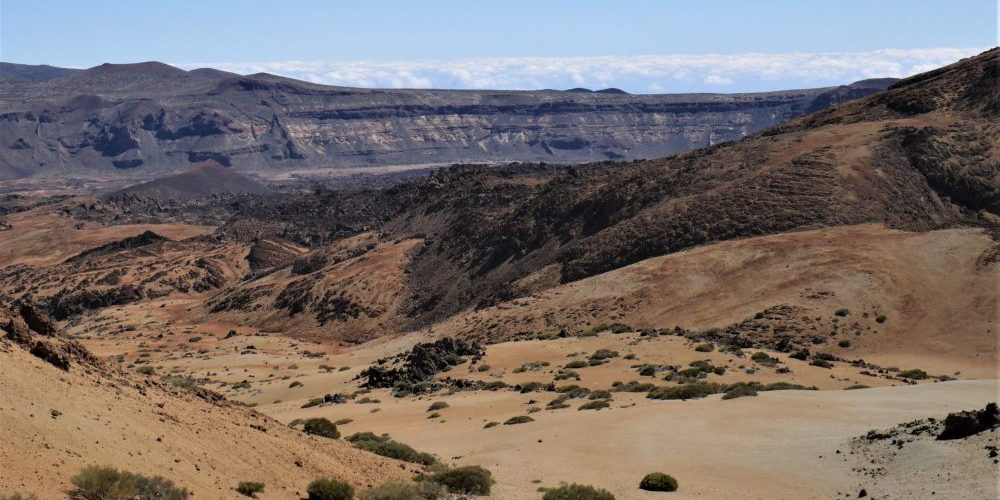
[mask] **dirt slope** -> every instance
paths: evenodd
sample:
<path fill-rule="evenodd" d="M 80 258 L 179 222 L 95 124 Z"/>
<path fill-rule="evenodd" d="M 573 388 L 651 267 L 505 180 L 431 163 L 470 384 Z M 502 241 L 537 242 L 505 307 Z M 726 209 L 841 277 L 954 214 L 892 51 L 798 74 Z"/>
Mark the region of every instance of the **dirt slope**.
<path fill-rule="evenodd" d="M 344 442 L 306 436 L 252 410 L 224 401 L 211 402 L 181 389 L 113 369 L 101 361 L 68 354 L 69 370 L 63 370 L 29 353 L 7 336 L 0 339 L 0 463 L 0 492 L 34 492 L 42 498 L 62 498 L 69 486 L 69 478 L 87 464 L 108 465 L 143 473 L 163 475 L 194 492 L 196 498 L 236 498 L 233 488 L 241 480 L 258 480 L 268 485 L 264 498 L 300 498 L 311 479 L 333 475 L 365 487 L 391 477 L 409 477 L 406 465 L 353 449 Z M 42 342 L 58 350 L 69 344 L 58 338 L 31 332 L 31 344 Z M 21 319 L 6 309 L 0 322 L 5 330 L 14 331 Z"/>

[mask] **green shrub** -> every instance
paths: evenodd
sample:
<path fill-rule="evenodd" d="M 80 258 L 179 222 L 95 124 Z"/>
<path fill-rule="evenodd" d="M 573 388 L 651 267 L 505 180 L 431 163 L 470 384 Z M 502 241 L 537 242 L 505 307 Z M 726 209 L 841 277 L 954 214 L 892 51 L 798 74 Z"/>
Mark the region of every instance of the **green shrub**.
<path fill-rule="evenodd" d="M 692 383 L 670 387 L 658 387 L 652 390 L 647 394 L 647 398 L 652 399 L 663 399 L 667 400 L 684 399 L 695 399 L 702 398 L 715 393 L 721 392 L 724 386 L 715 383 L 705 382 L 694 382 Z"/>
<path fill-rule="evenodd" d="M 757 392 L 751 384 L 743 383 L 738 383 L 732 385 L 727 388 L 722 397 L 723 400 L 735 399 L 735 398 L 751 396 L 756 396 Z"/>
<path fill-rule="evenodd" d="M 408 482 L 396 480 L 390 480 L 363 492 L 359 496 L 360 500 L 423 500 L 416 486 Z"/>
<path fill-rule="evenodd" d="M 672 476 L 659 472 L 655 472 L 648 474 L 641 480 L 639 488 L 648 491 L 653 491 L 672 492 L 677 490 L 678 486 L 678 482 Z"/>
<path fill-rule="evenodd" d="M 300 408 L 308 408 L 320 405 L 324 403 L 324 399 L 322 398 L 312 398 L 302 405 Z"/>
<path fill-rule="evenodd" d="M 500 423 L 495 421 L 490 421 L 492 422 L 489 422 L 484 425 L 484 429 L 490 428 L 493 427 L 500 425 Z"/>
<path fill-rule="evenodd" d="M 308 434 L 315 435 L 332 439 L 336 439 L 340 437 L 340 434 L 335 424 L 327 419 L 322 417 L 306 419 L 302 430 Z"/>
<path fill-rule="evenodd" d="M 434 464 L 436 460 L 433 456 L 427 453 L 419 452 L 408 445 L 392 440 L 388 435 L 378 436 L 370 432 L 360 432 L 344 438 L 357 448 L 362 449 L 383 456 L 408 462 L 426 465 Z"/>
<path fill-rule="evenodd" d="M 532 362 L 524 363 L 520 367 L 513 370 L 513 373 L 522 373 L 528 371 L 537 371 L 544 367 L 550 366 L 550 363 L 546 361 L 534 361 Z"/>
<path fill-rule="evenodd" d="M 713 344 L 709 343 L 704 343 L 695 347 L 695 351 L 700 352 L 711 352 L 715 350 L 715 346 Z"/>
<path fill-rule="evenodd" d="M 819 358 L 814 358 L 810 363 L 810 365 L 828 369 L 833 367 L 833 364 L 829 361 Z"/>
<path fill-rule="evenodd" d="M 630 392 L 634 393 L 643 392 L 648 392 L 655 388 L 655 384 L 649 383 L 643 383 L 633 380 L 625 383 L 615 382 L 612 387 L 612 391 L 617 392 Z"/>
<path fill-rule="evenodd" d="M 851 341 L 847 339 L 843 339 L 838 342 L 838 346 L 842 348 L 849 348 L 851 345 Z"/>
<path fill-rule="evenodd" d="M 507 425 L 514 425 L 532 422 L 535 420 L 533 418 L 527 415 L 521 415 L 519 416 L 511 417 L 502 424 Z"/>
<path fill-rule="evenodd" d="M 445 402 L 439 401 L 440 402 L 435 402 L 430 405 L 426 411 L 430 412 L 432 411 L 436 411 L 444 409 L 449 408 L 449 404 Z"/>
<path fill-rule="evenodd" d="M 536 381 L 531 381 L 523 384 L 519 384 L 517 387 L 520 393 L 525 393 L 552 390 L 552 386 L 555 384 L 547 384 L 542 382 Z"/>
<path fill-rule="evenodd" d="M 294 381 L 287 387 L 292 388 L 301 387 L 304 385 L 299 381 Z"/>
<path fill-rule="evenodd" d="M 884 315 L 879 314 L 875 319 L 877 323 L 884 323 L 887 319 L 888 318 Z"/>
<path fill-rule="evenodd" d="M 136 368 L 136 372 L 137 372 L 144 375 L 153 375 L 155 372 L 155 368 L 152 366 L 147 365 L 143 365 Z"/>
<path fill-rule="evenodd" d="M 184 500 L 190 495 L 186 489 L 176 487 L 172 481 L 159 476 L 149 477 L 125 471 L 120 471 L 114 468 L 92 465 L 84 468 L 70 480 L 75 488 L 69 493 L 69 498 L 75 500 Z"/>
<path fill-rule="evenodd" d="M 557 387 L 556 392 L 564 395 L 569 398 L 578 398 L 587 396 L 590 392 L 590 390 L 584 387 L 574 384 Z"/>
<path fill-rule="evenodd" d="M 313 481 L 308 485 L 307 492 L 307 500 L 352 500 L 354 497 L 354 488 L 345 482 L 332 478 L 321 478 Z"/>
<path fill-rule="evenodd" d="M 900 371 L 898 374 L 899 377 L 914 380 L 923 380 L 928 378 L 928 374 L 924 371 L 919 369 L 912 369 L 908 370 Z"/>
<path fill-rule="evenodd" d="M 569 369 L 578 369 L 583 368 L 589 366 L 588 363 L 582 360 L 575 360 L 566 364 L 564 368 Z"/>
<path fill-rule="evenodd" d="M 349 424 L 353 422 L 353 419 L 349 418 L 342 418 L 334 422 L 335 425 L 339 426 Z"/>
<path fill-rule="evenodd" d="M 543 500 L 615 500 L 614 495 L 603 489 L 598 489 L 588 485 L 570 484 L 563 484 L 556 488 L 548 489 L 543 496 Z"/>
<path fill-rule="evenodd" d="M 775 358 L 773 358 L 766 353 L 762 352 L 756 352 L 751 356 L 751 360 L 760 364 L 767 365 L 774 365 L 779 361 Z"/>
<path fill-rule="evenodd" d="M 619 353 L 615 351 L 607 349 L 599 349 L 589 356 L 589 360 L 605 360 L 618 357 Z"/>
<path fill-rule="evenodd" d="M 848 309 L 844 308 L 839 308 L 841 309 L 837 309 L 834 313 L 835 315 L 841 317 L 845 317 L 849 315 L 850 313 Z"/>
<path fill-rule="evenodd" d="M 633 330 L 627 325 L 619 323 L 611 324 L 610 330 L 613 334 L 617 334 L 626 333 Z"/>
<path fill-rule="evenodd" d="M 256 493 L 261 493 L 264 489 L 264 484 L 259 482 L 248 481 L 244 481 L 239 483 L 236 489 L 237 492 L 245 496 L 254 497 Z"/>
<path fill-rule="evenodd" d="M 452 493 L 480 495 L 489 495 L 492 486 L 494 482 L 492 475 L 489 471 L 479 466 L 466 466 L 459 467 L 435 474 L 429 479 L 444 486 Z"/>
<path fill-rule="evenodd" d="M 490 370 L 491 366 L 487 364 L 483 364 L 479 366 L 475 369 L 479 372 L 486 372 Z"/>
<path fill-rule="evenodd" d="M 855 384 L 844 388 L 846 389 L 844 390 L 851 390 L 866 389 L 871 387 L 866 385 L 860 384 Z"/>
<path fill-rule="evenodd" d="M 569 398 L 564 395 L 562 395 L 551 401 L 546 405 L 546 409 L 550 410 L 554 410 L 566 408 L 570 406 L 567 402 Z"/>
<path fill-rule="evenodd" d="M 603 399 L 611 399 L 612 397 L 611 393 L 606 390 L 595 390 L 588 395 L 588 399 L 594 400 Z"/>
<path fill-rule="evenodd" d="M 598 410 L 610 407 L 609 400 L 596 400 L 590 401 L 580 406 L 577 410 Z"/>

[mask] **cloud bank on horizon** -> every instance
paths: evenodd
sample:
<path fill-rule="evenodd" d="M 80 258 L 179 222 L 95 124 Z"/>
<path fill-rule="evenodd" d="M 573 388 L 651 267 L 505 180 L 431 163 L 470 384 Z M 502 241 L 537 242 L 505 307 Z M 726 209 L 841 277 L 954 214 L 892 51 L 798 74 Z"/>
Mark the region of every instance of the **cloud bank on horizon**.
<path fill-rule="evenodd" d="M 503 57 L 442 60 L 354 61 L 301 61 L 177 63 L 180 68 L 212 67 L 241 74 L 265 72 L 322 84 L 353 87 L 383 88 L 512 89 L 562 89 L 581 87 L 596 89 L 615 87 L 635 93 L 686 92 L 737 92 L 830 86 L 871 78 L 892 77 L 901 78 L 939 67 L 981 52 L 987 48 L 928 48 L 924 49 L 885 49 L 861 52 L 698 54 L 621 56 L 547 57 Z"/>

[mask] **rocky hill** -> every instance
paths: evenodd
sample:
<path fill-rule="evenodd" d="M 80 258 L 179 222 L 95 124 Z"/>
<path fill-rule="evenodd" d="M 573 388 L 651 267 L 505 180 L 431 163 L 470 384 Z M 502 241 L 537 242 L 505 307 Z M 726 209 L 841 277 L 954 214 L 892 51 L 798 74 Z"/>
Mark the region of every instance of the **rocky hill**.
<path fill-rule="evenodd" d="M 841 87 L 744 94 L 630 95 L 619 90 L 509 91 L 388 90 L 330 87 L 264 74 L 243 76 L 211 69 L 185 71 L 158 62 L 131 64 L 106 64 L 82 71 L 5 63 L 0 69 L 0 179 L 88 172 L 117 173 L 139 177 L 165 171 L 182 171 L 190 164 L 210 159 L 239 170 L 269 171 L 306 168 L 436 164 L 459 162 L 542 161 L 562 163 L 659 157 L 736 139 L 818 109 L 884 89 L 892 79 L 868 80 Z"/>
<path fill-rule="evenodd" d="M 181 173 L 170 175 L 124 188 L 108 195 L 107 198 L 119 198 L 125 196 L 133 196 L 153 198 L 160 200 L 197 197 L 228 193 L 237 194 L 263 194 L 269 191 L 266 187 L 243 175 L 233 171 L 212 160 L 206 160 Z"/>

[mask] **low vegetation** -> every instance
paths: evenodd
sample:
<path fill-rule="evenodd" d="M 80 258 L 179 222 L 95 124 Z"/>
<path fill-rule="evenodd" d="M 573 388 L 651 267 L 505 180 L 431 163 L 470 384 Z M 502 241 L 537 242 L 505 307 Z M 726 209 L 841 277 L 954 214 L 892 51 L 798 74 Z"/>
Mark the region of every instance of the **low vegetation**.
<path fill-rule="evenodd" d="M 449 404 L 445 402 L 439 401 L 440 402 L 435 402 L 430 405 L 426 411 L 431 412 L 449 408 Z"/>
<path fill-rule="evenodd" d="M 833 367 L 833 365 L 830 361 L 820 358 L 816 358 L 811 361 L 809 365 L 829 369 Z"/>
<path fill-rule="evenodd" d="M 675 386 L 669 386 L 657 387 L 647 393 L 647 398 L 651 399 L 672 400 L 698 399 L 714 394 L 723 393 L 723 399 L 730 399 L 747 396 L 755 396 L 758 392 L 782 390 L 816 390 L 816 387 L 810 387 L 784 382 L 776 382 L 768 384 L 763 384 L 759 382 L 740 382 L 732 384 L 723 384 L 708 382 L 698 381 Z"/>
<path fill-rule="evenodd" d="M 640 489 L 648 491 L 671 492 L 676 491 L 678 487 L 678 481 L 671 476 L 661 472 L 654 472 L 646 475 L 641 481 L 639 487 Z"/>
<path fill-rule="evenodd" d="M 360 500 L 423 500 L 424 498 L 420 493 L 415 485 L 408 482 L 396 480 L 392 480 L 383 483 L 363 492 L 359 496 Z"/>
<path fill-rule="evenodd" d="M 590 401 L 580 406 L 577 410 L 598 410 L 611 407 L 610 406 L 609 400 L 605 400 L 596 400 Z"/>
<path fill-rule="evenodd" d="M 340 438 L 340 434 L 335 424 L 326 418 L 321 417 L 306 419 L 304 423 L 303 431 L 308 434 L 334 439 Z"/>
<path fill-rule="evenodd" d="M 572 484 L 563 484 L 558 487 L 546 490 L 543 496 L 543 500 L 614 500 L 615 496 L 606 490 L 593 487 L 588 485 Z"/>
<path fill-rule="evenodd" d="M 446 487 L 449 492 L 464 495 L 489 495 L 493 484 L 495 482 L 490 471 L 480 466 L 464 466 L 451 469 L 437 473 L 430 477 L 430 480 Z"/>
<path fill-rule="evenodd" d="M 313 481 L 308 485 L 307 492 L 307 500 L 352 500 L 354 497 L 354 488 L 349 484 L 334 478 L 321 478 Z"/>
<path fill-rule="evenodd" d="M 236 488 L 236 491 L 244 496 L 253 497 L 257 494 L 264 491 L 264 484 L 260 482 L 246 481 L 241 481 Z"/>
<path fill-rule="evenodd" d="M 522 424 L 532 422 L 535 420 L 533 418 L 527 415 L 521 415 L 519 416 L 511 417 L 502 424 L 507 425 L 513 425 Z"/>
<path fill-rule="evenodd" d="M 125 471 L 120 471 L 114 468 L 92 465 L 84 468 L 76 475 L 70 478 L 74 488 L 70 491 L 69 498 L 73 500 L 182 500 L 188 498 L 190 494 L 186 489 L 175 486 L 173 482 L 160 476 L 154 476 L 150 477 Z"/>
<path fill-rule="evenodd" d="M 387 435 L 378 436 L 370 432 L 362 432 L 351 435 L 344 439 L 357 448 L 390 458 L 423 465 L 430 465 L 436 463 L 435 457 L 427 453 L 420 452 L 406 444 L 398 442 L 392 439 Z"/>
<path fill-rule="evenodd" d="M 898 374 L 899 377 L 914 380 L 924 380 L 928 378 L 928 374 L 923 370 L 915 369 L 914 369 L 900 371 Z"/>

